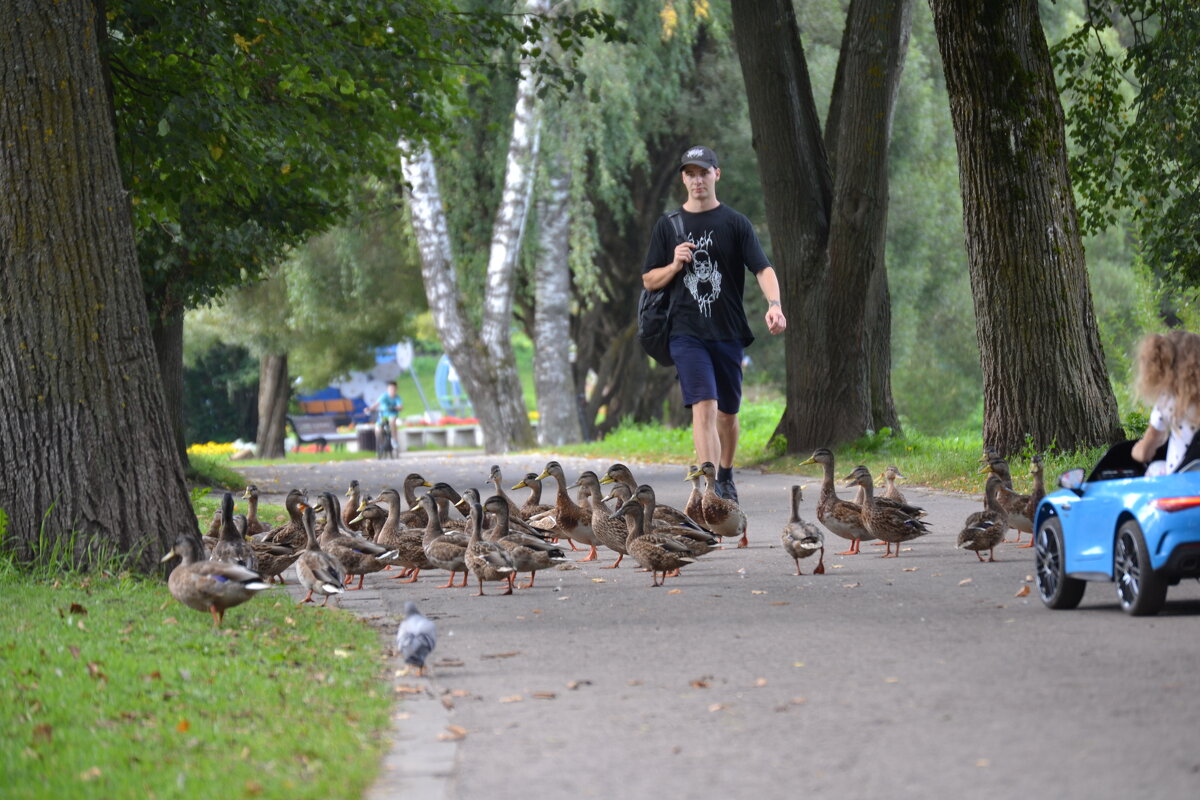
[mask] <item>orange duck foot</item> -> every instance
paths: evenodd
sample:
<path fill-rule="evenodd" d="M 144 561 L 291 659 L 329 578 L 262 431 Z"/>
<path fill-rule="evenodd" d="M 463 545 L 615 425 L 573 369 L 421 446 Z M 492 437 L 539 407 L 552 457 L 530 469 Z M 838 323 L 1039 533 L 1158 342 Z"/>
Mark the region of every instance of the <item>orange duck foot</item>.
<path fill-rule="evenodd" d="M 593 561 L 598 559 L 598 552 L 595 546 L 593 545 L 590 550 L 587 556 L 580 560 L 582 562 L 588 562 Z"/>

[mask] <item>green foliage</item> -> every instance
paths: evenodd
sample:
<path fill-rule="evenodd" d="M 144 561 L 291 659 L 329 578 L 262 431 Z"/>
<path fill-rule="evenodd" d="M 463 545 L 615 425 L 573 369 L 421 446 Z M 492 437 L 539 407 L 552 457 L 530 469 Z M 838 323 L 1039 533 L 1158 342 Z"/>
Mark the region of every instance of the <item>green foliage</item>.
<path fill-rule="evenodd" d="M 452 132 L 467 98 L 463 89 L 478 80 L 481 67 L 547 33 L 561 45 L 556 54 L 538 52 L 534 67 L 549 87 L 571 87 L 577 78 L 574 63 L 580 42 L 595 36 L 618 40 L 622 35 L 612 18 L 590 10 L 529 20 L 491 7 L 464 14 L 445 0 L 336 0 L 320 3 L 226 1 L 208 4 L 200 15 L 193 3 L 156 0 L 112 0 L 105 4 L 107 29 L 103 46 L 111 71 L 119 156 L 130 192 L 145 287 L 153 309 L 169 312 L 198 304 L 220 289 L 258 278 L 284 251 L 334 223 L 346 210 L 347 189 L 362 174 L 397 181 L 396 139 L 437 140 Z"/>
<path fill-rule="evenodd" d="M 193 491 L 193 504 L 204 496 L 197 497 L 195 491 L 209 491 L 208 487 L 217 487 L 232 491 L 243 489 L 247 484 L 246 478 L 229 466 L 228 456 L 196 454 L 189 454 L 189 465 L 186 477 L 189 482 L 201 484 L 206 488 Z"/>
<path fill-rule="evenodd" d="M 183 374 L 184 436 L 186 442 L 229 441 L 254 438 L 257 413 L 258 362 L 245 347 L 216 341 L 203 349 L 185 339 L 185 353 Z"/>
<path fill-rule="evenodd" d="M 5 653 L 0 680 L 0 767 L 5 777 L 5 797 L 187 798 L 221 786 L 220 795 L 295 799 L 362 795 L 379 767 L 391 700 L 381 679 L 378 635 L 374 630 L 341 610 L 297 610 L 282 589 L 270 590 L 226 615 L 224 630 L 214 632 L 209 615 L 197 613 L 172 600 L 161 582 L 126 579 L 86 579 L 57 574 L 53 582 L 10 576 L 0 578 L 10 620 L 0 633 L 0 649 Z"/>
<path fill-rule="evenodd" d="M 1079 149 L 1072 153 L 1071 167 L 1084 229 L 1097 232 L 1115 224 L 1123 210 L 1131 213 L 1146 261 L 1162 271 L 1175 272 L 1193 282 L 1200 278 L 1200 199 L 1195 190 L 1195 177 L 1200 168 L 1200 21 L 1193 0 L 1086 0 L 1083 23 L 1052 49 L 1067 110 L 1068 131 Z"/>

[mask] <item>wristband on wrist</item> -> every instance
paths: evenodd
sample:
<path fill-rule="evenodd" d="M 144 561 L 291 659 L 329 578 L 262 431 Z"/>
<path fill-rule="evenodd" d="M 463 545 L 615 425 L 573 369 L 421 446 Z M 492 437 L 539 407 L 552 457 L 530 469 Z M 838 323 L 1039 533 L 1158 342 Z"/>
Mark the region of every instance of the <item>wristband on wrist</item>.
<path fill-rule="evenodd" d="M 777 300 L 770 300 L 768 303 L 768 307 L 781 307 L 780 301 L 776 299 Z"/>

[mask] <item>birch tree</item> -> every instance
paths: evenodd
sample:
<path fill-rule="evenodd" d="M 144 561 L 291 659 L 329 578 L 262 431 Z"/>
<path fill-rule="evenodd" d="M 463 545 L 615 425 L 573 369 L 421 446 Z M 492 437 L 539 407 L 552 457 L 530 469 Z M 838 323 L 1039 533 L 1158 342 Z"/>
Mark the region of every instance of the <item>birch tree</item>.
<path fill-rule="evenodd" d="M 537 116 L 537 83 L 527 54 L 522 60 L 500 202 L 494 219 L 486 275 L 486 291 L 481 322 L 477 331 L 463 307 L 435 162 L 428 146 L 399 141 L 404 177 L 410 193 L 410 207 L 419 248 L 427 301 L 442 344 L 462 381 L 483 431 L 487 452 L 503 452 L 535 445 L 511 343 L 515 267 L 528 213 L 539 144 L 539 124 Z M 546 14 L 549 8 L 549 0 L 529 0 L 527 14 Z"/>
<path fill-rule="evenodd" d="M 580 441 L 582 437 L 570 353 L 571 273 L 569 263 L 569 177 L 558 157 L 548 164 L 546 184 L 538 199 L 537 214 L 539 233 L 534 275 L 535 289 L 534 332 L 534 376 L 539 416 L 538 443 L 545 447 Z"/>

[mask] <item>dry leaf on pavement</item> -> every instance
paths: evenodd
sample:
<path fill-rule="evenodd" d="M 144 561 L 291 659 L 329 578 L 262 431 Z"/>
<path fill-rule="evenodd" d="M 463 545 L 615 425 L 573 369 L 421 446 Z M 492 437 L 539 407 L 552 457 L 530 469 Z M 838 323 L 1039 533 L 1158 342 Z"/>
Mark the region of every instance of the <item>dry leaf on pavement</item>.
<path fill-rule="evenodd" d="M 1029 585 L 1023 585 L 1015 594 L 1016 597 L 1024 597 L 1030 594 L 1031 590 Z"/>
<path fill-rule="evenodd" d="M 958 584 L 960 586 L 964 586 L 972 583 L 973 579 L 969 578 L 965 578 L 967 579 L 960 580 Z"/>

